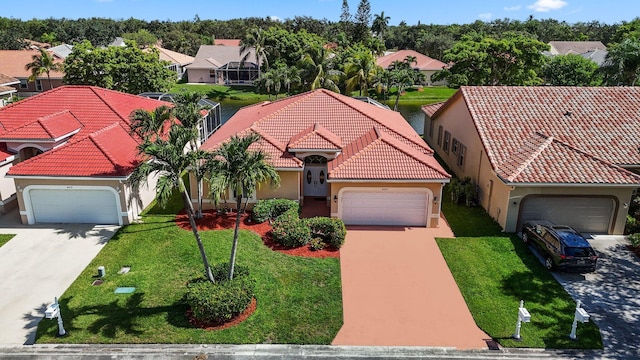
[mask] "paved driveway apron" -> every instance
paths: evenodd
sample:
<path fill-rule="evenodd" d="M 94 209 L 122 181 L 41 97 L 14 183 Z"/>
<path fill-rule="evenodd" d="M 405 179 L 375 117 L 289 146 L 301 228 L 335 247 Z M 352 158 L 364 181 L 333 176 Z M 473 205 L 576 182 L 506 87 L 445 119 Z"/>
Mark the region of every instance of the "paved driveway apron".
<path fill-rule="evenodd" d="M 627 243 L 622 236 L 594 236 L 589 242 L 599 255 L 598 266 L 595 273 L 581 274 L 554 272 L 554 275 L 559 282 L 575 300 L 581 300 L 585 309 L 600 329 L 602 336 L 606 354 L 618 358 L 640 358 L 640 262 L 637 257 L 625 248 Z"/>
<path fill-rule="evenodd" d="M 349 227 L 345 244 L 341 250 L 341 262 L 344 323 L 332 344 L 337 345 L 372 346 L 416 346 L 453 347 L 459 349 L 486 349 L 488 336 L 477 327 L 435 241 L 435 237 L 453 237 L 452 231 L 445 226 L 439 229 L 382 227 L 374 228 Z"/>
<path fill-rule="evenodd" d="M 14 238 L 0 248 L 0 344 L 33 344 L 37 324 L 43 319 L 46 306 L 63 293 L 98 253 L 119 227 L 113 226 L 73 225 L 65 224 L 46 226 L 19 226 L 17 210 L 0 217 L 0 233 L 17 234 Z"/>

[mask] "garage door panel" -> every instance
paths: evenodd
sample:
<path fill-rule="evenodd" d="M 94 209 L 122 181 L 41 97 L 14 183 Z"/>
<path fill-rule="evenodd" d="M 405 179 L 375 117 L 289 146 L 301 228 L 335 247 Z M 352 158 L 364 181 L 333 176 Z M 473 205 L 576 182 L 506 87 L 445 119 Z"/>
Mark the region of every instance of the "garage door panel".
<path fill-rule="evenodd" d="M 373 191 L 352 190 L 343 192 L 342 199 L 342 217 L 345 224 L 352 225 L 387 225 L 410 226 L 425 226 L 427 215 L 427 193 L 416 191 Z"/>
<path fill-rule="evenodd" d="M 118 224 L 118 210 L 114 193 L 108 190 L 60 189 L 34 189 L 29 192 L 32 211 L 35 223 L 85 223 L 108 224 Z"/>
<path fill-rule="evenodd" d="M 520 212 L 520 225 L 528 220 L 547 220 L 558 224 L 562 224 L 571 226 L 582 232 L 589 233 L 608 233 L 614 212 L 615 203 L 613 199 L 609 197 L 563 197 L 543 196 L 527 197 L 523 200 Z"/>

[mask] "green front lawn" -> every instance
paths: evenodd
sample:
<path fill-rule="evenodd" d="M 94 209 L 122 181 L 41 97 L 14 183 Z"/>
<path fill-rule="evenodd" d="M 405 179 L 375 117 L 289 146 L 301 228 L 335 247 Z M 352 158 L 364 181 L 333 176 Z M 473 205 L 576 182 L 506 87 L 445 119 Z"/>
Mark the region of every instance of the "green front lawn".
<path fill-rule="evenodd" d="M 461 236 L 454 239 L 437 239 L 438 244 L 478 326 L 505 347 L 567 348 L 596 349 L 602 348 L 602 342 L 598 328 L 594 323 L 579 324 L 577 334 L 578 338 L 575 342 L 569 339 L 575 306 L 575 302 L 515 234 L 502 233 L 499 226 L 481 209 L 451 204 L 448 198 L 444 200 L 443 211 L 456 236 Z M 522 341 L 518 342 L 510 338 L 515 332 L 519 301 L 523 300 L 531 315 L 531 322 L 522 324 L 521 333 Z"/>
<path fill-rule="evenodd" d="M 207 84 L 177 84 L 169 90 L 170 92 L 177 93 L 183 90 L 186 90 L 199 93 L 215 101 L 233 100 L 252 101 L 256 102 L 269 100 L 269 96 L 265 94 L 259 94 L 255 92 L 255 88 L 252 86 L 231 86 Z"/>
<path fill-rule="evenodd" d="M 10 240 L 16 235 L 14 234 L 0 234 L 0 247 L 7 243 Z"/>
<path fill-rule="evenodd" d="M 261 343 L 328 344 L 332 341 L 342 324 L 340 268 L 338 259 L 312 259 L 289 256 L 269 250 L 255 233 L 241 230 L 237 261 L 250 269 L 250 275 L 256 279 L 257 311 L 241 324 L 225 330 L 209 331 L 190 326 L 185 315 L 187 308 L 182 302 L 186 282 L 202 273 L 202 264 L 192 232 L 176 227 L 172 215 L 153 214 L 143 217 L 144 223 L 127 226 L 117 233 L 63 295 L 60 300 L 65 327 L 70 335 L 63 338 L 56 338 L 56 321 L 44 320 L 40 322 L 37 333 L 37 343 Z M 202 231 L 201 235 L 211 263 L 228 262 L 233 229 L 218 231 Z M 105 282 L 99 286 L 91 286 L 99 266 L 106 266 Z M 136 287 L 134 294 L 114 294 L 115 287 Z M 116 274 L 124 265 L 132 267 L 128 274 Z"/>

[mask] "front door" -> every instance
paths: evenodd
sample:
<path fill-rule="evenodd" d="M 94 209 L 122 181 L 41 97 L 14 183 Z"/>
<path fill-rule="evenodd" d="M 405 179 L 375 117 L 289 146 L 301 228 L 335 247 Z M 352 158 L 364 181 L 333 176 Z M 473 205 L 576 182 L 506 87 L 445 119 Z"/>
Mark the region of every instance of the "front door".
<path fill-rule="evenodd" d="M 326 179 L 327 175 L 327 168 L 326 164 L 306 164 L 304 172 L 304 196 L 327 196 L 327 188 L 328 188 Z"/>

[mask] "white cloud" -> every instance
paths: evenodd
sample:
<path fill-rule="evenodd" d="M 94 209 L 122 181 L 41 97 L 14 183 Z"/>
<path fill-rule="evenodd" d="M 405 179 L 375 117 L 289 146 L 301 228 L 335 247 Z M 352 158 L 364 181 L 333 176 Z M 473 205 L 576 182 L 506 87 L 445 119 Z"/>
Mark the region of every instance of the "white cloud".
<path fill-rule="evenodd" d="M 515 5 L 517 6 L 505 7 L 504 10 L 507 11 L 517 11 L 521 9 L 521 5 Z"/>
<path fill-rule="evenodd" d="M 557 10 L 562 8 L 568 4 L 566 1 L 560 0 L 538 0 L 533 4 L 528 6 L 528 8 L 533 10 L 537 12 L 548 12 L 552 10 Z"/>
<path fill-rule="evenodd" d="M 280 17 L 276 16 L 268 16 L 269 19 L 276 22 L 280 22 L 283 20 Z"/>
<path fill-rule="evenodd" d="M 483 14 L 478 14 L 478 18 L 484 20 L 490 20 L 492 18 L 492 14 L 490 13 L 481 13 Z"/>

